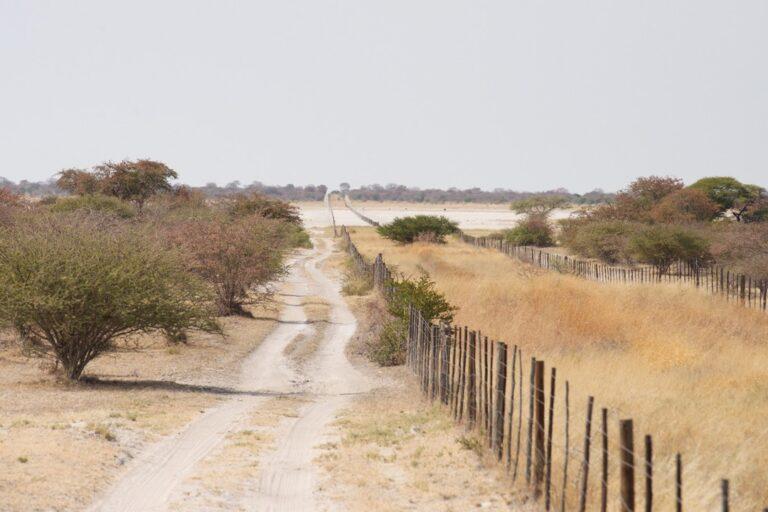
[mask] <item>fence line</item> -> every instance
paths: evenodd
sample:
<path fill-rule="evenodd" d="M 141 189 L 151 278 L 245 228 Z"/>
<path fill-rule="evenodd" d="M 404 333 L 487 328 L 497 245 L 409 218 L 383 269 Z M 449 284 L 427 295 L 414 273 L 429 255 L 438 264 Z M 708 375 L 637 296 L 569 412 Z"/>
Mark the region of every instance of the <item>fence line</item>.
<path fill-rule="evenodd" d="M 329 213 L 333 229 L 334 237 L 338 237 L 338 232 L 335 217 L 331 203 L 331 196 L 335 193 L 328 190 L 324 197 L 324 201 Z"/>
<path fill-rule="evenodd" d="M 662 272 L 658 268 L 649 266 L 627 267 L 614 266 L 553 253 L 534 247 L 513 245 L 501 239 L 485 237 L 477 237 L 460 232 L 459 237 L 463 242 L 478 247 L 494 249 L 506 255 L 545 269 L 571 274 L 589 280 L 601 282 L 640 283 L 674 282 L 690 284 L 711 294 L 723 296 L 727 301 L 766 311 L 768 307 L 768 280 L 737 273 L 717 265 L 704 266 L 694 262 L 678 261 L 672 264 L 668 271 Z"/>
<path fill-rule="evenodd" d="M 353 207 L 351 203 L 347 194 L 345 193 L 343 196 L 344 202 L 347 208 L 351 211 L 362 220 L 368 224 L 372 226 L 377 227 L 381 225 L 372 219 L 364 215 Z"/>
<path fill-rule="evenodd" d="M 495 249 L 509 256 L 542 268 L 570 274 L 589 280 L 600 282 L 639 283 L 686 283 L 715 295 L 722 296 L 729 302 L 734 302 L 746 307 L 768 311 L 768 279 L 761 279 L 732 271 L 719 265 L 702 265 L 696 262 L 677 261 L 673 263 L 667 271 L 662 272 L 659 268 L 651 266 L 620 267 L 553 253 L 532 246 L 516 246 L 501 239 L 486 237 L 476 237 L 459 231 L 459 239 L 468 244 L 478 247 Z M 379 223 L 363 215 L 352 207 L 346 193 L 344 199 L 346 207 L 368 224 L 377 227 Z"/>
<path fill-rule="evenodd" d="M 640 510 L 638 502 L 642 502 L 643 510 L 651 512 L 661 493 L 653 489 L 660 479 L 658 460 L 654 467 L 651 435 L 644 436 L 645 455 L 636 450 L 633 423 L 624 413 L 612 410 L 611 415 L 619 427 L 610 431 L 616 438 L 619 483 L 609 484 L 609 409 L 602 408 L 602 423 L 593 420 L 595 398 L 588 397 L 584 437 L 571 444 L 570 427 L 573 405 L 570 399 L 572 388 L 567 380 L 559 379 L 565 386 L 564 414 L 559 412 L 556 367 L 550 367 L 549 398 L 545 384 L 545 361 L 530 357 L 530 382 L 527 392 L 523 389 L 524 375 L 522 348 L 506 342 L 489 340 L 478 331 L 461 326 L 442 323 L 437 325 L 425 319 L 420 311 L 411 305 L 408 317 L 405 364 L 416 376 L 422 393 L 432 401 L 442 403 L 457 422 L 476 435 L 494 458 L 506 466 L 513 482 L 517 482 L 519 457 L 524 457 L 525 483 L 534 498 L 546 509 L 607 510 L 609 501 L 625 512 Z M 396 287 L 392 275 L 380 253 L 371 264 L 359 253 L 345 226 L 341 227 L 341 236 L 358 271 L 372 276 L 375 288 L 389 301 Z M 675 457 L 674 480 L 669 486 L 675 493 L 668 498 L 680 511 L 684 505 L 682 456 L 678 453 Z M 718 508 L 729 510 L 733 488 L 728 479 L 713 479 L 714 495 L 718 496 Z M 553 424 L 563 420 L 564 442 L 554 441 Z M 591 470 L 593 448 L 602 465 Z M 564 454 L 556 471 L 553 461 L 553 453 Z M 521 449 L 521 436 L 526 436 L 528 449 Z M 569 464 L 578 469 L 576 475 L 568 475 Z M 642 492 L 636 492 L 636 485 L 643 485 Z"/>

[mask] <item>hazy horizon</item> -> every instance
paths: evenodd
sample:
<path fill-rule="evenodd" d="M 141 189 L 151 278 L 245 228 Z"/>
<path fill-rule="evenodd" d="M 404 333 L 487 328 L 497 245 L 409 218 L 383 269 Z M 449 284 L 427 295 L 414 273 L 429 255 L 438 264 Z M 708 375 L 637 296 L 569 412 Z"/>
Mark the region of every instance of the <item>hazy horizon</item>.
<path fill-rule="evenodd" d="M 704 175 L 732 175 L 744 181 L 765 185 L 768 166 L 768 81 L 768 2 L 753 0 L 730 4 L 712 1 L 618 3 L 605 1 L 532 3 L 435 1 L 386 3 L 309 1 L 266 3 L 182 1 L 120 3 L 109 1 L 48 2 L 0 0 L 0 53 L 4 75 L 0 82 L 0 175 L 13 180 L 45 181 L 63 168 L 92 166 L 106 160 L 147 157 L 162 160 L 179 172 L 180 181 L 194 185 L 229 182 L 336 186 L 345 180 L 354 186 L 395 183 L 424 188 L 499 188 L 532 191 L 563 187 L 579 194 L 597 188 L 614 192 L 641 174 L 675 175 L 689 183 Z"/>

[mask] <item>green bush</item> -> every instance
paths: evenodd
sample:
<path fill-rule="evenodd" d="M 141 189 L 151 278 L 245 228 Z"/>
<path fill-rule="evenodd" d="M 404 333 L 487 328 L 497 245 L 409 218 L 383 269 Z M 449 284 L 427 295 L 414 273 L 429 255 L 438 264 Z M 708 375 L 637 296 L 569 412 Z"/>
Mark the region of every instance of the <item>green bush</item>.
<path fill-rule="evenodd" d="M 181 248 L 184 253 L 187 268 L 210 284 L 215 291 L 220 315 L 250 314 L 242 306 L 263 300 L 272 292 L 268 284 L 286 273 L 284 257 L 289 247 L 285 234 L 285 222 L 265 218 L 257 214 L 234 218 L 223 214 L 213 216 L 165 223 L 165 240 L 173 247 Z"/>
<path fill-rule="evenodd" d="M 545 217 L 537 216 L 530 216 L 513 228 L 501 232 L 504 240 L 513 245 L 520 246 L 526 246 L 549 247 L 554 245 L 554 234 L 552 229 Z"/>
<path fill-rule="evenodd" d="M 25 335 L 50 348 L 70 379 L 78 380 L 89 362 L 110 347 L 116 338 L 138 332 L 159 331 L 175 334 L 190 328 L 218 332 L 211 305 L 213 297 L 208 286 L 184 270 L 180 255 L 164 248 L 139 232 L 137 228 L 101 215 L 74 214 L 29 216 L 12 227 L 0 230 L 0 320 L 21 329 Z"/>
<path fill-rule="evenodd" d="M 290 247 L 297 248 L 311 249 L 313 246 L 308 232 L 300 225 L 289 223 L 283 223 L 283 227 L 288 246 Z"/>
<path fill-rule="evenodd" d="M 391 317 L 390 321 L 385 322 L 381 333 L 376 342 L 369 349 L 369 356 L 375 362 L 383 366 L 404 364 L 405 359 L 405 345 L 409 312 L 407 307 L 411 304 L 422 313 L 424 319 L 430 321 L 451 322 L 456 308 L 447 301 L 444 295 L 435 289 L 435 284 L 429 277 L 428 273 L 422 271 L 418 279 L 402 277 L 393 284 L 394 292 L 387 306 L 387 310 Z"/>
<path fill-rule="evenodd" d="M 451 322 L 456 308 L 449 303 L 443 294 L 436 290 L 435 283 L 431 279 L 426 271 L 422 271 L 418 279 L 403 277 L 394 283 L 394 291 L 388 305 L 388 310 L 394 317 L 404 320 L 408 319 L 408 309 L 409 303 L 420 311 L 424 319 L 428 321 Z"/>
<path fill-rule="evenodd" d="M 51 210 L 55 212 L 70 212 L 81 211 L 90 213 L 97 212 L 111 214 L 124 219 L 130 218 L 135 216 L 135 210 L 133 206 L 123 200 L 113 197 L 97 194 L 89 194 L 87 195 L 66 197 L 58 198 L 51 206 Z"/>
<path fill-rule="evenodd" d="M 359 271 L 355 266 L 351 257 L 348 257 L 346 261 L 346 269 L 344 275 L 344 282 L 342 288 L 342 294 L 350 296 L 358 296 L 367 295 L 373 288 L 373 276 L 369 273 Z"/>
<path fill-rule="evenodd" d="M 384 324 L 382 331 L 376 344 L 370 348 L 369 355 L 372 360 L 381 366 L 392 366 L 401 365 L 405 363 L 407 328 L 407 321 L 397 318 Z"/>
<path fill-rule="evenodd" d="M 268 197 L 257 193 L 253 193 L 249 195 L 241 194 L 233 196 L 229 201 L 228 210 L 231 215 L 235 217 L 241 217 L 256 214 L 266 218 L 284 221 L 292 224 L 301 225 L 302 221 L 298 207 L 282 200 Z"/>
<path fill-rule="evenodd" d="M 380 235 L 391 240 L 402 243 L 412 243 L 418 239 L 431 239 L 438 243 L 443 243 L 445 240 L 445 236 L 458 232 L 458 224 L 442 216 L 417 215 L 408 217 L 396 218 L 391 223 L 377 227 L 377 230 Z"/>
<path fill-rule="evenodd" d="M 608 263 L 615 263 L 630 260 L 629 247 L 630 238 L 639 228 L 633 223 L 622 221 L 600 221 L 570 220 L 561 223 L 562 228 L 560 240 L 563 245 L 578 255 L 589 258 L 595 258 Z"/>
<path fill-rule="evenodd" d="M 711 259 L 711 255 L 708 241 L 692 232 L 678 227 L 658 225 L 648 227 L 633 235 L 630 241 L 630 250 L 637 261 L 655 266 L 661 274 L 666 273 L 674 262 L 681 260 L 693 264 L 706 265 Z"/>

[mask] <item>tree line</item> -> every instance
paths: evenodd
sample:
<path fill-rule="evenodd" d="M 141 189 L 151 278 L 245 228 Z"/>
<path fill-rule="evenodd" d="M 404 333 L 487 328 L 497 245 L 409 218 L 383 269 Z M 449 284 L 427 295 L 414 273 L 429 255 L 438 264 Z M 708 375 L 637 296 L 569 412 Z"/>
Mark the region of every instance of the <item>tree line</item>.
<path fill-rule="evenodd" d="M 572 193 L 564 189 L 558 189 L 537 193 L 498 188 L 490 191 L 474 188 L 461 189 L 455 188 L 444 189 L 411 187 L 395 184 L 382 185 L 376 184 L 352 188 L 347 183 L 343 183 L 337 188 L 332 188 L 325 185 L 267 185 L 257 181 L 247 184 L 235 180 L 222 186 L 212 182 L 197 187 L 186 186 L 191 190 L 201 193 L 208 198 L 216 198 L 232 195 L 256 193 L 289 201 L 322 201 L 328 189 L 344 191 L 354 200 L 414 202 L 421 203 L 484 203 L 501 204 L 538 195 L 565 196 L 570 204 L 598 204 L 607 202 L 613 199 L 615 194 L 596 189 L 584 194 Z M 4 188 L 16 194 L 34 197 L 42 197 L 66 194 L 67 190 L 60 187 L 58 177 L 46 181 L 34 182 L 23 180 L 17 183 L 0 176 L 0 188 Z"/>
<path fill-rule="evenodd" d="M 666 176 L 649 176 L 636 179 L 606 203 L 578 210 L 569 218 L 554 224 L 547 218 L 553 210 L 567 203 L 567 197 L 535 196 L 512 203 L 511 208 L 525 217 L 515 228 L 494 234 L 512 244 L 545 247 L 559 244 L 577 255 L 613 264 L 645 263 L 657 267 L 663 275 L 673 263 L 681 260 L 699 268 L 716 263 L 761 280 L 768 279 L 768 190 L 758 185 L 743 183 L 732 177 L 706 177 L 688 185 L 678 178 Z"/>

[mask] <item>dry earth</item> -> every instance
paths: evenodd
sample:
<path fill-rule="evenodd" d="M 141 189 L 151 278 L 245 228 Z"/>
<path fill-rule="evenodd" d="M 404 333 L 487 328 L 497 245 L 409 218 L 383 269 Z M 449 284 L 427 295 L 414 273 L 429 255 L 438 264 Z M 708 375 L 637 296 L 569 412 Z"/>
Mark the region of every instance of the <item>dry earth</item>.
<path fill-rule="evenodd" d="M 421 400 L 404 369 L 377 369 L 360 357 L 360 341 L 371 333 L 368 303 L 377 301 L 372 296 L 346 299 L 340 295 L 343 255 L 324 234 L 315 233 L 315 250 L 301 252 L 276 297 L 274 307 L 254 310 L 254 318 L 224 318 L 226 337 L 194 335 L 186 345 L 172 346 L 158 337 L 147 336 L 125 342 L 116 351 L 97 360 L 88 369 L 88 383 L 64 383 L 40 361 L 23 357 L 14 339 L 8 334 L 0 351 L 0 510 L 73 510 L 198 510 L 463 510 L 476 507 L 509 511 L 512 499 L 507 478 L 484 461 L 443 410 Z M 365 320 L 358 328 L 356 316 Z"/>
<path fill-rule="evenodd" d="M 174 346 L 154 335 L 138 338 L 121 344 L 116 351 L 96 360 L 87 368 L 86 376 L 94 382 L 79 384 L 68 383 L 52 373 L 50 362 L 26 357 L 21 353 L 17 340 L 9 333 L 5 333 L 0 350 L 0 500 L 2 511 L 55 510 L 80 510 L 145 447 L 201 415 L 201 411 L 224 399 L 233 381 L 233 372 L 248 353 L 252 351 L 277 324 L 275 310 L 263 308 L 255 311 L 257 319 L 229 318 L 223 320 L 226 336 L 192 335 L 187 345 Z"/>

